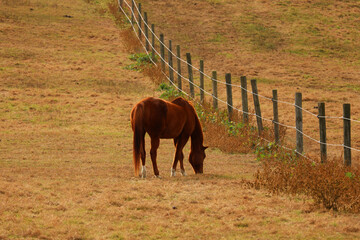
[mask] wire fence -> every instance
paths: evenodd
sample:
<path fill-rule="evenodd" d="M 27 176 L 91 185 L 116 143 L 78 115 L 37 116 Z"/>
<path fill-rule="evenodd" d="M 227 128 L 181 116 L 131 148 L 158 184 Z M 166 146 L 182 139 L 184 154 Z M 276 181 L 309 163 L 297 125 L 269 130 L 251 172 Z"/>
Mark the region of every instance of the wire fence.
<path fill-rule="evenodd" d="M 194 94 L 192 92 L 189 94 L 177 85 L 175 83 L 171 76 L 169 77 L 166 73 L 164 65 L 168 66 L 170 76 L 170 71 L 175 72 L 179 78 L 189 83 L 190 88 L 195 87 L 213 99 L 227 106 L 229 110 L 256 117 L 256 119 L 269 122 L 275 125 L 295 130 L 298 142 L 304 137 L 320 145 L 322 148 L 327 146 L 344 148 L 344 161 L 347 165 L 351 164 L 351 150 L 358 152 L 360 152 L 360 150 L 351 146 L 351 139 L 345 139 L 346 131 L 350 138 L 350 122 L 359 123 L 359 120 L 352 119 L 348 116 L 329 116 L 316 114 L 304 108 L 299 104 L 284 101 L 264 96 L 257 93 L 253 88 L 252 92 L 242 85 L 239 85 L 221 81 L 207 74 L 200 68 L 200 69 L 191 64 L 191 61 L 186 61 L 173 52 L 171 47 L 167 47 L 162 38 L 157 36 L 152 27 L 149 26 L 146 13 L 142 14 L 141 11 L 141 3 L 137 5 L 135 1 L 131 0 L 131 6 L 127 0 L 118 0 L 119 9 L 131 25 L 132 28 L 139 41 L 147 54 L 149 54 L 150 48 L 152 53 L 157 55 L 160 59 L 162 66 L 161 70 L 166 79 L 177 89 L 187 96 L 195 100 Z M 273 119 L 266 118 L 257 113 L 253 113 L 247 110 L 237 108 L 231 104 L 232 100 L 223 100 L 214 94 L 214 88 L 212 93 L 205 90 L 201 83 L 198 86 L 190 77 L 186 77 L 181 73 L 180 69 L 176 69 L 172 66 L 172 62 L 169 57 L 173 57 L 180 62 L 185 63 L 188 68 L 197 72 L 201 75 L 212 81 L 226 86 L 238 88 L 250 94 L 254 98 L 259 97 L 265 100 L 290 106 L 301 112 L 301 119 L 302 117 L 302 113 L 305 113 L 312 117 L 325 121 L 325 119 L 343 120 L 344 124 L 344 143 L 340 144 L 334 143 L 327 143 L 325 138 L 318 140 L 306 133 L 302 129 L 302 118 L 301 121 L 301 128 L 276 121 Z M 277 145 L 287 150 L 293 150 L 298 154 L 306 158 L 309 158 L 303 152 L 298 149 L 293 149 L 283 145 L 278 142 Z M 156 48 L 154 44 L 155 38 L 160 45 L 160 53 Z M 273 142 L 270 140 L 265 138 L 259 134 L 259 138 L 268 142 Z M 169 60 L 169 62 L 166 61 L 164 52 L 166 48 Z M 156 66 L 159 64 L 152 58 L 150 58 L 151 62 Z M 149 39 L 149 31 L 153 39 Z M 144 37 L 145 43 L 140 39 Z M 144 29 L 140 26 L 144 25 Z M 349 126 L 345 129 L 345 125 Z"/>

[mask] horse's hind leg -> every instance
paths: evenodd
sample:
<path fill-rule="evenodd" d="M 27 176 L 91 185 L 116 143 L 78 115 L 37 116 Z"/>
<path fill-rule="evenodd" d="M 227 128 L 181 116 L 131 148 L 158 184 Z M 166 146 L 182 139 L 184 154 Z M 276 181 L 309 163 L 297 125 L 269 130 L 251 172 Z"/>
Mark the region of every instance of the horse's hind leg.
<path fill-rule="evenodd" d="M 140 176 L 143 178 L 146 178 L 146 173 L 145 162 L 146 158 L 145 143 L 145 135 L 144 133 L 141 139 L 142 143 L 141 141 L 140 154 L 142 163 L 141 174 Z"/>
<path fill-rule="evenodd" d="M 158 169 L 156 160 L 157 156 L 157 150 L 159 146 L 160 142 L 160 139 L 156 137 L 157 138 L 153 137 L 155 138 L 151 138 L 151 148 L 150 153 L 153 166 L 154 175 L 157 177 L 161 177 L 159 175 L 159 171 Z"/>

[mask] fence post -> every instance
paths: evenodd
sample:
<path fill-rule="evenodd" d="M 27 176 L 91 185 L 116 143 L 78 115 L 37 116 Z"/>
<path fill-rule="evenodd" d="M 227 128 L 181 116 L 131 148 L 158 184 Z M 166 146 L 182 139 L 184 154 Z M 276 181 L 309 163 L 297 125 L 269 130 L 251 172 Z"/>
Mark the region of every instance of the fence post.
<path fill-rule="evenodd" d="M 256 116 L 258 128 L 258 133 L 260 137 L 262 135 L 263 127 L 261 113 L 260 104 L 258 96 L 257 84 L 256 79 L 252 79 L 251 82 L 252 89 L 253 95 L 254 105 Z"/>
<path fill-rule="evenodd" d="M 248 123 L 249 119 L 248 118 L 248 104 L 247 87 L 247 81 L 246 76 L 241 76 L 241 91 L 242 101 L 243 119 L 244 123 Z"/>
<path fill-rule="evenodd" d="M 152 59 L 155 61 L 156 60 L 155 55 L 155 25 L 153 24 L 151 25 L 152 35 Z"/>
<path fill-rule="evenodd" d="M 277 100 L 278 100 L 277 94 L 277 90 L 272 90 L 273 100 L 272 98 L 273 104 L 273 117 L 274 129 L 274 133 L 275 143 L 278 144 L 280 143 L 279 128 L 279 123 L 278 108 L 278 104 Z"/>
<path fill-rule="evenodd" d="M 320 150 L 321 162 L 323 163 L 327 161 L 327 155 L 326 136 L 326 128 L 325 109 L 325 103 L 321 102 L 322 103 L 318 103 L 318 113 L 319 123 L 320 141 Z"/>
<path fill-rule="evenodd" d="M 233 115 L 233 111 L 232 94 L 231 76 L 230 72 L 225 75 L 226 83 L 227 101 L 228 117 L 230 122 L 232 119 Z"/>
<path fill-rule="evenodd" d="M 141 42 L 142 34 L 142 25 L 141 10 L 141 3 L 138 3 L 138 36 Z"/>
<path fill-rule="evenodd" d="M 160 48 L 161 68 L 164 73 L 165 71 L 165 59 L 164 44 L 164 34 L 161 33 L 160 36 Z"/>
<path fill-rule="evenodd" d="M 194 91 L 193 78 L 192 66 L 191 57 L 190 53 L 186 53 L 187 63 L 188 67 L 189 83 L 190 93 L 190 97 L 193 98 L 195 97 Z"/>
<path fill-rule="evenodd" d="M 172 42 L 173 41 L 169 40 L 168 56 L 169 70 L 169 77 L 171 82 L 174 83 L 173 65 L 172 50 Z"/>
<path fill-rule="evenodd" d="M 134 25 L 134 17 L 135 5 L 134 0 L 130 1 L 132 2 L 131 9 L 131 24 Z"/>
<path fill-rule="evenodd" d="M 344 141 L 344 164 L 347 166 L 351 166 L 351 131 L 350 112 L 350 104 L 343 104 L 343 121 Z"/>
<path fill-rule="evenodd" d="M 218 72 L 214 71 L 212 73 L 212 84 L 213 92 L 212 90 L 213 94 L 212 94 L 213 96 L 213 107 L 215 111 L 218 109 L 218 105 L 217 92 L 217 73 Z"/>
<path fill-rule="evenodd" d="M 302 93 L 299 93 L 299 92 L 295 94 L 295 106 L 296 124 L 296 148 L 297 154 L 302 154 L 303 152 L 303 127 L 302 108 Z"/>
<path fill-rule="evenodd" d="M 148 27 L 148 23 L 147 12 L 144 12 L 144 22 L 145 38 L 146 49 L 148 52 L 150 48 L 149 45 L 149 40 Z"/>
<path fill-rule="evenodd" d="M 181 70 L 181 64 L 180 55 L 181 57 L 180 52 L 180 46 L 178 45 L 176 46 L 177 50 L 177 65 L 178 79 L 178 83 L 177 81 L 179 91 L 181 92 L 182 88 Z"/>
<path fill-rule="evenodd" d="M 203 104 L 204 102 L 204 61 L 202 60 L 200 60 L 200 70 L 199 68 L 200 72 L 200 103 Z"/>

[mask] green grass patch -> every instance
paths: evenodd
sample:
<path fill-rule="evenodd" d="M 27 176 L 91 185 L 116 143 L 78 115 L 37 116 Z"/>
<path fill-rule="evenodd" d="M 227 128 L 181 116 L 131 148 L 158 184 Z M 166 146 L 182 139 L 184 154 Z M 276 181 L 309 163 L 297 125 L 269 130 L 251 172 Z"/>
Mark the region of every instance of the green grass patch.
<path fill-rule="evenodd" d="M 255 14 L 251 13 L 248 15 L 243 15 L 239 17 L 234 21 L 233 25 L 238 33 L 241 35 L 239 39 L 240 43 L 245 43 L 250 44 L 253 51 L 267 51 L 276 50 L 281 47 L 284 43 L 284 39 L 281 33 L 277 30 L 276 26 L 270 26 L 264 23 L 262 19 Z"/>
<path fill-rule="evenodd" d="M 123 67 L 128 70 L 140 71 L 140 72 L 144 70 L 144 68 L 151 66 L 152 66 L 152 60 L 156 62 L 158 57 L 159 56 L 152 56 L 152 53 L 148 54 L 144 53 L 138 53 L 130 55 L 129 59 L 135 63 L 133 63 Z"/>
<path fill-rule="evenodd" d="M 256 78 L 257 82 L 263 84 L 272 84 L 276 83 L 276 80 L 267 78 Z"/>
<path fill-rule="evenodd" d="M 206 41 L 213 43 L 222 43 L 226 42 L 226 38 L 223 34 L 219 33 L 217 33 L 213 35 L 212 38 L 211 38 Z"/>

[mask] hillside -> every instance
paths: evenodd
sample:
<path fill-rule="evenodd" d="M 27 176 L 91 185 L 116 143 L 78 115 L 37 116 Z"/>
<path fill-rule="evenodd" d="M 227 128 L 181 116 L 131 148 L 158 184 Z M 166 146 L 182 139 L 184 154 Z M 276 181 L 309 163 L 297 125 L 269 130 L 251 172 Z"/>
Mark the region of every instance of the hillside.
<path fill-rule="evenodd" d="M 162 1 L 151 0 L 149 1 L 136 1 L 142 3 L 142 11 L 148 14 L 149 23 L 155 24 L 156 34 L 164 33 L 166 45 L 171 39 L 173 46 L 180 45 L 182 50 L 182 58 L 186 60 L 185 53 L 190 52 L 193 57 L 193 64 L 199 67 L 199 60 L 203 59 L 206 73 L 211 76 L 212 71 L 217 71 L 219 80 L 224 81 L 225 73 L 231 73 L 235 84 L 240 85 L 240 76 L 245 75 L 249 79 L 257 79 L 260 94 L 272 99 L 272 89 L 277 89 L 279 100 L 294 104 L 295 92 L 301 92 L 303 96 L 303 107 L 316 115 L 318 102 L 326 102 L 326 116 L 341 117 L 343 113 L 343 103 L 351 103 L 351 119 L 360 120 L 359 92 L 360 88 L 360 31 L 360 4 L 359 0 L 339 1 L 259 1 L 207 0 L 192 1 L 188 0 Z M 341 119 L 328 119 L 328 138 L 332 143 L 341 144 L 343 140 Z M 295 126 L 294 106 L 280 103 L 279 108 L 280 122 L 287 125 Z M 318 119 L 304 112 L 304 133 L 318 140 Z M 352 126 L 352 147 L 360 148 L 360 125 L 355 122 Z M 272 102 L 261 98 L 262 116 L 272 120 Z M 318 155 L 319 145 L 305 137 L 305 152 Z M 241 97 L 239 88 L 234 88 L 234 106 L 241 108 Z M 293 147 L 295 131 L 289 128 L 287 147 Z M 342 149 L 337 147 L 329 147 L 330 156 L 341 156 Z M 210 80 L 206 78 L 209 83 L 205 85 L 206 90 L 212 92 Z M 354 157 L 359 157 L 358 153 L 354 151 Z M 224 101 L 225 86 L 222 90 Z M 182 70 L 187 77 L 187 69 Z"/>
<path fill-rule="evenodd" d="M 163 179 L 151 178 L 151 162 L 147 160 L 149 179 L 143 180 L 133 176 L 132 155 L 132 133 L 129 121 L 129 114 L 133 105 L 145 96 L 158 96 L 157 86 L 141 73 L 126 69 L 131 62 L 123 39 L 125 30 L 115 24 L 114 20 L 108 12 L 107 1 L 73 0 L 54 1 L 42 0 L 0 0 L 0 239 L 222 239 L 358 239 L 360 234 L 360 223 L 358 215 L 341 212 L 330 212 L 316 206 L 304 196 L 291 197 L 273 194 L 245 186 L 243 179 L 251 179 L 259 164 L 251 154 L 226 154 L 216 149 L 208 149 L 203 175 L 193 175 L 189 162 L 185 160 L 185 168 L 190 176 L 169 178 L 173 152 L 173 141 L 162 141 L 158 155 L 158 166 Z M 185 156 L 190 150 L 187 146 Z"/>

